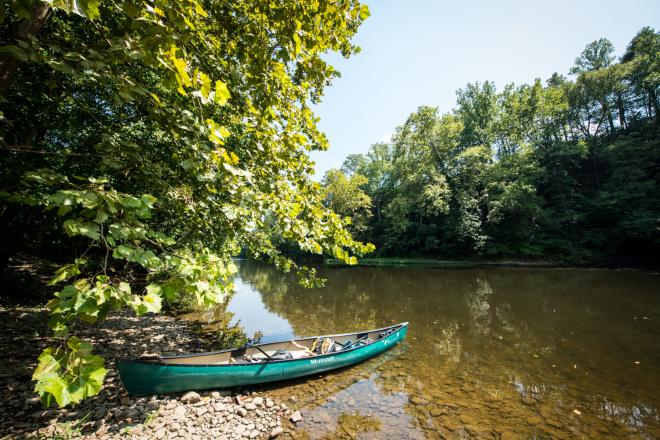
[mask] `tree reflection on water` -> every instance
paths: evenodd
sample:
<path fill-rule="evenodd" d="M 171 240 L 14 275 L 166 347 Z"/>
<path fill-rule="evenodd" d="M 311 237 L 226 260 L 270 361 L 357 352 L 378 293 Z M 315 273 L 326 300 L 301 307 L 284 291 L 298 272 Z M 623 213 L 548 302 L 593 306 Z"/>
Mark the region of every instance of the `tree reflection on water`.
<path fill-rule="evenodd" d="M 660 380 L 660 329 L 656 324 L 660 318 L 660 277 L 641 271 L 497 268 L 457 270 L 413 268 L 319 268 L 320 274 L 328 279 L 326 288 L 309 290 L 298 286 L 294 277 L 277 272 L 262 263 L 243 261 L 238 276 L 257 291 L 269 312 L 287 320 L 296 336 L 346 332 L 384 326 L 394 322 L 411 321 L 406 346 L 395 349 L 384 361 L 376 359 L 331 375 L 272 386 L 273 392 L 296 393 L 307 396 L 308 411 L 317 414 L 335 408 L 331 418 L 360 408 L 349 405 L 351 396 L 377 401 L 383 411 L 370 413 L 382 422 L 380 433 L 395 436 L 410 430 L 420 433 L 442 432 L 446 435 L 497 437 L 508 431 L 522 436 L 583 437 L 623 436 L 660 437 L 660 422 L 658 416 Z M 408 424 L 401 413 L 389 411 L 383 403 L 389 396 L 405 396 L 401 405 L 414 426 Z M 366 381 L 370 385 L 354 392 L 356 380 Z M 313 421 L 305 421 L 307 429 L 322 436 L 323 430 L 315 431 Z M 342 395 L 343 406 L 335 403 Z"/>

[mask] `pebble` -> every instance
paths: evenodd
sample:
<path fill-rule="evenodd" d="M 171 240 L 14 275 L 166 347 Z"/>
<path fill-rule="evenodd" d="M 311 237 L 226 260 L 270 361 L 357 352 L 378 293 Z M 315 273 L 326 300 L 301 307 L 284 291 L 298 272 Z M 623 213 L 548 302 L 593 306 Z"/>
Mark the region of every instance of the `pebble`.
<path fill-rule="evenodd" d="M 414 396 L 410 398 L 411 403 L 418 406 L 424 406 L 428 404 L 429 403 L 427 400 L 417 396 Z"/>
<path fill-rule="evenodd" d="M 526 419 L 527 424 L 532 425 L 537 425 L 541 423 L 542 421 L 539 417 L 535 416 L 531 416 Z"/>
<path fill-rule="evenodd" d="M 302 416 L 300 412 L 301 411 L 294 411 L 291 415 L 290 417 L 290 421 L 294 423 L 294 424 L 299 422 L 302 420 Z"/>
<path fill-rule="evenodd" d="M 67 429 L 73 429 L 87 439 L 102 440 L 136 439 L 140 438 L 202 440 L 208 438 L 225 440 L 274 438 L 283 435 L 282 419 L 286 417 L 281 411 L 281 406 L 270 397 L 256 394 L 233 397 L 231 391 L 221 390 L 204 393 L 192 391 L 180 395 L 137 397 L 127 395 L 113 367 L 109 367 L 102 392 L 97 396 L 82 402 L 74 408 L 43 410 L 34 394 L 29 375 L 23 376 L 0 377 L 0 387 L 10 394 L 0 402 L 0 438 L 9 430 L 9 438 L 70 438 Z M 192 343 L 198 339 L 188 328 L 186 323 L 166 316 L 153 315 L 137 318 L 125 312 L 112 312 L 100 326 L 79 328 L 80 336 L 95 342 L 97 352 L 106 358 L 106 365 L 113 365 L 113 359 L 124 355 L 128 349 L 139 355 L 147 355 L 147 350 L 155 354 L 173 354 L 200 349 Z M 49 341 L 44 339 L 17 356 L 17 360 L 29 364 Z M 42 320 L 45 327 L 47 315 L 44 310 L 36 309 L 35 320 Z M 4 310 L 16 321 L 22 310 Z M 7 417 L 8 413 L 21 418 L 22 423 Z M 80 421 L 88 413 L 88 420 Z M 35 336 L 29 333 L 30 341 Z M 0 321 L 0 332 L 4 324 Z M 157 337 L 164 333 L 167 337 Z"/>
<path fill-rule="evenodd" d="M 180 420 L 184 420 L 186 416 L 186 408 L 183 406 L 181 406 L 174 409 L 173 417 Z"/>

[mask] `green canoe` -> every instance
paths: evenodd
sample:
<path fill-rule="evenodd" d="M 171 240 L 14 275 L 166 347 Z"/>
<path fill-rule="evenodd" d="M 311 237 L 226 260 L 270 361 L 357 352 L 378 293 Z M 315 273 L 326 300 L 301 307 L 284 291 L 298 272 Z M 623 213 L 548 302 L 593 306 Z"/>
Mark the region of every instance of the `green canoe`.
<path fill-rule="evenodd" d="M 117 361 L 118 372 L 126 389 L 130 394 L 162 394 L 185 391 L 232 387 L 270 382 L 294 378 L 323 372 L 351 365 L 373 357 L 391 348 L 406 337 L 408 322 L 384 328 L 354 333 L 315 337 L 253 345 L 241 348 L 201 354 L 161 357 L 122 359 Z"/>

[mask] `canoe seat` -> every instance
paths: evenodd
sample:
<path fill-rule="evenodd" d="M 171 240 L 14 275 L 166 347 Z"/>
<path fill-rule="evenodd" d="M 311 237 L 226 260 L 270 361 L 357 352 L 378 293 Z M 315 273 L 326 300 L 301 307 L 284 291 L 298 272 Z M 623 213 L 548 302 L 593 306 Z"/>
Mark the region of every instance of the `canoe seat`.
<path fill-rule="evenodd" d="M 311 356 L 308 351 L 304 350 L 293 350 L 295 351 L 291 351 L 291 353 L 293 357 L 293 359 L 298 359 Z"/>

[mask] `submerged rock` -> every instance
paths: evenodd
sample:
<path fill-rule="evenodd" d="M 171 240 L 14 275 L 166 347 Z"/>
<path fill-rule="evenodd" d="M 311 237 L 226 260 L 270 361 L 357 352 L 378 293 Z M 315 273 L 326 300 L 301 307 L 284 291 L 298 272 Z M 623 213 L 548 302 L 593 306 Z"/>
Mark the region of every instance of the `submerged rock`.
<path fill-rule="evenodd" d="M 269 437 L 272 439 L 273 439 L 277 437 L 283 433 L 284 431 L 282 427 L 275 427 L 270 433 Z"/>

